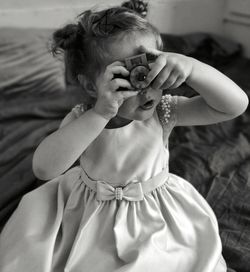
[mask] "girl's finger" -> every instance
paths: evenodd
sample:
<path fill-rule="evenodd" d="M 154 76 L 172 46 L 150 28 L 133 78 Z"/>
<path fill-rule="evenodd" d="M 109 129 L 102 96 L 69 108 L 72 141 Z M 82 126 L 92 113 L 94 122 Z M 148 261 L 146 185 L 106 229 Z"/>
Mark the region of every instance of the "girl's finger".
<path fill-rule="evenodd" d="M 142 53 L 147 53 L 152 54 L 156 56 L 160 56 L 158 55 L 162 54 L 162 52 L 154 48 L 149 48 L 142 45 L 139 47 L 139 51 Z"/>
<path fill-rule="evenodd" d="M 177 88 L 185 82 L 185 78 L 181 76 L 179 76 L 174 84 L 170 87 L 168 88 L 171 89 L 176 89 Z"/>
<path fill-rule="evenodd" d="M 114 74 L 119 74 L 119 73 L 125 76 L 127 76 L 129 74 L 129 70 L 128 72 L 127 69 L 123 66 L 125 65 L 121 65 L 121 62 L 118 61 L 114 63 L 117 63 L 115 64 L 113 63 L 107 66 L 105 72 L 104 71 L 104 76 L 107 80 L 111 80 L 114 76 Z"/>
<path fill-rule="evenodd" d="M 120 91 L 118 92 L 117 93 L 117 94 L 120 98 L 121 99 L 125 100 L 129 98 L 130 97 L 132 97 L 138 95 L 139 91 Z"/>
<path fill-rule="evenodd" d="M 166 56 L 162 54 L 158 56 L 158 57 L 151 67 L 151 69 L 148 74 L 147 77 L 147 83 L 150 84 L 160 72 L 165 66 L 166 64 Z"/>
<path fill-rule="evenodd" d="M 166 81 L 169 77 L 171 73 L 173 68 L 169 65 L 168 65 L 164 67 L 154 80 L 151 85 L 151 86 L 153 89 L 157 89 L 161 88 L 161 87 Z"/>
<path fill-rule="evenodd" d="M 118 91 L 116 90 L 120 87 L 132 90 L 133 88 L 128 80 L 120 78 L 116 78 L 112 80 L 111 83 L 111 87 L 112 85 L 111 91 Z"/>
<path fill-rule="evenodd" d="M 161 89 L 167 89 L 171 87 L 171 86 L 175 84 L 175 83 L 179 77 L 179 75 L 178 71 L 174 70 L 175 71 L 172 71 L 168 78 L 161 87 Z"/>
<path fill-rule="evenodd" d="M 108 65 L 107 64 L 107 69 L 108 67 L 119 66 L 125 66 L 125 63 L 121 61 L 116 61 L 112 63 Z"/>
<path fill-rule="evenodd" d="M 110 70 L 113 75 L 116 74 L 121 74 L 123 76 L 127 76 L 129 75 L 129 71 L 123 66 L 114 66 L 110 68 Z"/>

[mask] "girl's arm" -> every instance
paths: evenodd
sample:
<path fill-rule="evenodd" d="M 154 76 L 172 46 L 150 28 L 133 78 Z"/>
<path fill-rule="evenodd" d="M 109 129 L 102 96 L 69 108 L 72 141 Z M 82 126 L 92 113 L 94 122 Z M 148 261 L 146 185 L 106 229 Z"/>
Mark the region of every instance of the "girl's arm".
<path fill-rule="evenodd" d="M 44 139 L 40 144 L 34 153 L 32 165 L 35 176 L 42 180 L 46 180 L 51 179 L 59 175 L 69 168 L 90 144 L 101 132 L 109 120 L 105 118 L 92 109 L 87 111 L 78 118 L 74 120 L 72 114 L 68 114 L 65 118 L 62 123 L 71 121 Z"/>
<path fill-rule="evenodd" d="M 176 126 L 195 125 L 203 125 L 221 122 L 237 117 L 245 111 L 248 105 L 249 100 L 245 92 L 237 85 L 233 81 L 217 70 L 210 66 L 197 60 L 190 58 L 193 67 L 190 75 L 185 82 L 201 95 L 192 98 L 180 97 L 178 99 L 177 122 Z"/>
<path fill-rule="evenodd" d="M 142 50 L 158 56 L 156 60 L 151 66 L 151 70 L 147 77 L 148 82 L 152 82 L 152 87 L 156 89 L 174 89 L 179 87 L 184 82 L 185 82 L 201 95 L 192 98 L 188 98 L 181 96 L 178 97 L 177 116 L 177 126 L 200 125 L 205 125 L 219 122 L 231 119 L 243 113 L 246 109 L 248 105 L 248 97 L 244 91 L 230 79 L 214 68 L 193 58 L 174 53 L 163 52 L 153 49 L 143 47 Z"/>

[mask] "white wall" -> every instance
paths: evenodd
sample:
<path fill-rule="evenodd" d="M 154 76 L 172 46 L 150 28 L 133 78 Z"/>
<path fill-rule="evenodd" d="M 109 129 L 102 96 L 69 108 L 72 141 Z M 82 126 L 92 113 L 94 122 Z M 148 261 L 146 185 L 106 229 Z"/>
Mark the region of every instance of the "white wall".
<path fill-rule="evenodd" d="M 63 0 L 0 0 L 0 26 L 12 26 L 27 27 L 31 26 L 36 27 L 45 27 L 54 28 L 73 20 L 76 16 L 84 10 L 92 7 L 97 4 L 101 6 L 116 5 L 124 1 L 120 0 Z"/>
<path fill-rule="evenodd" d="M 250 56 L 250 0 L 149 0 L 149 10 L 148 19 L 159 28 L 161 32 L 178 34 L 192 32 L 209 32 L 219 34 L 240 42 L 245 46 L 247 55 Z M 72 21 L 80 12 L 97 4 L 103 7 L 122 4 L 123 0 L 0 0 L 0 26 L 37 27 L 50 27 L 55 28 Z M 249 14 L 247 14 L 249 21 L 238 23 L 233 22 L 235 15 L 230 11 L 244 12 L 248 10 Z"/>
<path fill-rule="evenodd" d="M 149 20 L 157 26 L 159 27 L 162 32 L 178 33 L 198 31 L 220 32 L 221 28 L 221 14 L 223 10 L 225 0 L 149 0 Z M 96 4 L 100 4 L 104 6 L 119 4 L 124 0 L 50 0 L 0 0 L 0 26 L 16 26 L 25 27 L 29 26 L 40 27 L 56 27 L 73 18 L 80 12 Z"/>
<path fill-rule="evenodd" d="M 237 2 L 234 0 L 228 0 L 228 4 L 224 14 L 223 27 L 223 31 L 225 36 L 231 39 L 239 42 L 244 46 L 245 50 L 245 55 L 249 57 L 250 57 L 250 0 L 237 0 Z"/>
<path fill-rule="evenodd" d="M 160 0 L 150 1 L 151 5 L 149 15 L 149 19 L 155 23 L 162 32 L 174 33 L 178 34 L 197 31 L 196 32 L 202 31 L 206 32 L 221 33 L 222 31 L 222 18 L 221 16 L 225 7 L 226 0 Z"/>

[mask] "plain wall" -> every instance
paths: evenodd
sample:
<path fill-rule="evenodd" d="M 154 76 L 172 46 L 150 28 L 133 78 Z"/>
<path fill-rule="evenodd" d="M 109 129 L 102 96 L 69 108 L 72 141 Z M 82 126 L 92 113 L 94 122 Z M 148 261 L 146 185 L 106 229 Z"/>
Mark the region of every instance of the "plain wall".
<path fill-rule="evenodd" d="M 225 0 L 149 0 L 149 12 L 148 19 L 158 27 L 162 32 L 179 33 L 197 31 L 221 32 L 221 15 L 223 11 Z M 95 3 L 104 6 L 119 4 L 124 1 L 118 0 L 64 0 L 45 0 L 41 1 L 35 0 L 0 0 L 0 26 L 13 26 L 26 27 L 30 26 L 39 27 L 57 27 L 61 25 L 65 22 L 71 21 L 76 15 L 85 9 L 92 7 Z"/>
<path fill-rule="evenodd" d="M 239 42 L 245 47 L 246 55 L 250 57 L 250 4 L 250 0 L 157 0 L 149 0 L 149 9 L 148 18 L 162 33 L 171 33 L 180 34 L 194 32 L 204 32 L 215 33 Z M 84 10 L 90 8 L 96 4 L 103 7 L 119 5 L 124 1 L 120 0 L 38 0 L 0 0 L 0 27 L 5 26 L 32 27 L 43 27 L 55 28 L 67 23 L 72 22 L 77 15 Z M 249 23 L 244 15 L 244 23 L 236 23 L 229 19 L 234 15 L 234 10 L 242 12 L 248 10 L 247 14 Z"/>
<path fill-rule="evenodd" d="M 244 46 L 245 50 L 245 55 L 249 57 L 250 57 L 250 0 L 228 0 L 226 9 L 224 14 L 223 25 L 223 35 L 231 39 L 239 42 Z"/>
<path fill-rule="evenodd" d="M 163 32 L 174 33 L 178 34 L 190 32 L 203 32 L 222 33 L 222 15 L 224 11 L 226 3 L 226 0 L 165 0 L 167 1 L 161 0 L 163 1 L 151 1 L 151 7 L 149 11 L 149 19 L 157 25 L 159 29 Z"/>

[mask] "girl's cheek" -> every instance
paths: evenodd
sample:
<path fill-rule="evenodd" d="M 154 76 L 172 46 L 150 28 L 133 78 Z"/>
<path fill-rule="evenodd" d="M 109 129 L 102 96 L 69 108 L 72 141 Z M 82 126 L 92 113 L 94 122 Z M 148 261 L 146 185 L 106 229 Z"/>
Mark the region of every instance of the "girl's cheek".
<path fill-rule="evenodd" d="M 131 97 L 129 98 L 123 102 L 123 103 L 120 107 L 118 111 L 118 112 L 127 114 L 128 113 L 134 112 L 138 107 L 139 106 L 138 103 L 137 99 L 133 98 L 135 97 Z"/>
<path fill-rule="evenodd" d="M 119 110 L 121 112 L 126 113 L 130 112 L 132 107 L 131 108 L 131 103 L 130 105 L 128 100 L 126 100 L 121 106 Z"/>

